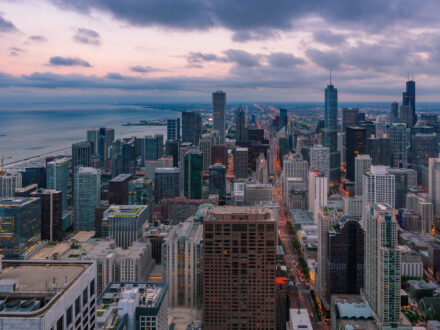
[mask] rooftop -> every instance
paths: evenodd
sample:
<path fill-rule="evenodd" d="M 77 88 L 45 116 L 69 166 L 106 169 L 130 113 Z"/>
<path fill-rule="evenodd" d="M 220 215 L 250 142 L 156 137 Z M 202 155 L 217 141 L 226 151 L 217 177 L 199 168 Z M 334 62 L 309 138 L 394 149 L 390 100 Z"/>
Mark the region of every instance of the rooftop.
<path fill-rule="evenodd" d="M 5 198 L 0 198 L 0 208 L 17 208 L 22 207 L 33 202 L 39 198 L 29 197 L 7 197 Z"/>
<path fill-rule="evenodd" d="M 270 220 L 274 220 L 271 212 L 268 208 L 255 206 L 252 207 L 248 206 L 216 206 L 209 209 L 207 213 L 207 220 Z"/>
<path fill-rule="evenodd" d="M 171 168 L 157 168 L 155 171 L 155 173 L 180 173 L 179 168 L 173 168 L 169 167 Z"/>
<path fill-rule="evenodd" d="M 118 302 L 123 301 L 128 302 L 133 301 L 136 306 L 136 310 L 140 308 L 153 311 L 151 315 L 156 315 L 164 299 L 168 289 L 168 285 L 165 283 L 153 282 L 111 282 L 105 289 L 102 294 L 98 297 L 97 304 L 97 318 L 98 328 L 111 329 L 115 328 L 119 321 L 118 310 Z"/>
<path fill-rule="evenodd" d="M 122 173 L 124 174 L 120 174 L 109 181 L 111 182 L 109 183 L 118 183 L 123 182 L 131 178 L 133 176 L 130 174 L 126 174 Z"/>
<path fill-rule="evenodd" d="M 108 217 L 136 217 L 140 215 L 147 207 L 148 206 L 142 205 L 112 205 L 104 212 L 103 219 L 108 219 Z"/>
<path fill-rule="evenodd" d="M 42 260 L 37 261 L 33 260 L 19 261 L 3 261 L 0 276 L 0 286 L 5 292 L 0 292 L 0 298 L 7 301 L 20 300 L 24 300 L 35 301 L 36 305 L 34 309 L 26 310 L 36 316 L 44 314 L 50 305 L 68 289 L 81 275 L 85 271 L 93 265 L 94 261 L 50 261 Z M 16 316 L 21 310 L 7 311 L 1 307 L 2 305 L 0 300 L 0 317 Z M 7 286 L 16 283 L 11 289 L 6 290 Z"/>
<path fill-rule="evenodd" d="M 307 309 L 290 309 L 289 311 L 290 317 L 290 321 L 294 330 L 301 329 L 313 329 Z"/>

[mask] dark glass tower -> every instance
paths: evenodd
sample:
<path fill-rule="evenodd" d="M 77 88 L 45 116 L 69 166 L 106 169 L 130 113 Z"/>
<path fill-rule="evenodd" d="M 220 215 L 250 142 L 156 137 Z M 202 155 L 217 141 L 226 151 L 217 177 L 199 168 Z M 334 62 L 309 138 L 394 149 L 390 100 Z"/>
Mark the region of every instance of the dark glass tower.
<path fill-rule="evenodd" d="M 280 108 L 280 121 L 279 128 L 281 129 L 283 127 L 287 126 L 288 120 L 287 113 L 287 109 Z"/>
<path fill-rule="evenodd" d="M 224 204 L 226 197 L 226 167 L 220 164 L 216 164 L 209 167 L 209 194 L 218 194 L 220 203 Z"/>
<path fill-rule="evenodd" d="M 182 143 L 188 142 L 194 145 L 198 145 L 201 135 L 201 115 L 194 112 L 186 111 L 182 113 Z"/>
<path fill-rule="evenodd" d="M 240 106 L 236 114 L 236 142 L 239 146 L 241 142 L 245 142 L 247 141 L 247 137 L 246 118 L 246 114 L 242 107 Z"/>
<path fill-rule="evenodd" d="M 398 121 L 399 117 L 399 109 L 398 104 L 397 102 L 393 102 L 391 103 L 390 118 L 390 122 L 393 123 Z"/>
<path fill-rule="evenodd" d="M 186 198 L 191 199 L 201 199 L 202 189 L 202 179 L 203 161 L 202 154 L 196 149 L 191 149 L 184 155 L 184 194 Z"/>
<path fill-rule="evenodd" d="M 338 119 L 338 106 L 337 89 L 330 83 L 325 90 L 325 127 L 322 132 L 323 136 L 323 145 L 330 149 L 330 179 L 334 181 L 338 181 L 340 177 L 340 153 L 337 149 L 337 141 Z"/>
<path fill-rule="evenodd" d="M 356 126 L 346 127 L 346 161 L 347 165 L 346 167 L 347 171 L 346 176 L 349 181 L 354 181 L 355 177 L 355 160 L 356 156 L 362 154 L 366 154 L 366 132 L 365 128 L 360 127 Z"/>
<path fill-rule="evenodd" d="M 406 83 L 406 90 L 402 95 L 402 101 L 403 105 L 407 105 L 411 106 L 413 113 L 413 125 L 415 124 L 417 120 L 416 109 L 416 104 L 415 85 L 415 81 L 409 79 Z"/>

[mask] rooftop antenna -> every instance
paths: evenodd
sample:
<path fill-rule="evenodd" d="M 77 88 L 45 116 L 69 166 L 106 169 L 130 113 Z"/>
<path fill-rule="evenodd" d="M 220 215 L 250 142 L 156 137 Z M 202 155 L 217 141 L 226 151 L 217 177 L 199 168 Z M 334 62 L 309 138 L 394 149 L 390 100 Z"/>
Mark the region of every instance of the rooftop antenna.
<path fill-rule="evenodd" d="M 332 79 L 331 72 L 332 74 L 331 70 L 331 66 L 330 68 L 330 86 L 332 83 Z"/>
<path fill-rule="evenodd" d="M 412 72 L 412 81 L 414 81 L 414 72 Z"/>

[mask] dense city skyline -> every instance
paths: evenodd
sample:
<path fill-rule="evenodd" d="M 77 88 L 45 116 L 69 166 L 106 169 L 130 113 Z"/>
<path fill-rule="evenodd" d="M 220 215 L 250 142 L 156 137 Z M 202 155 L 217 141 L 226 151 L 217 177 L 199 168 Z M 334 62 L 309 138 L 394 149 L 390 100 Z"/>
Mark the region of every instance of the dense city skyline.
<path fill-rule="evenodd" d="M 128 6 L 103 0 L 90 3 L 86 1 L 74 2 L 49 0 L 36 3 L 25 1 L 3 1 L 0 16 L 0 50 L 2 57 L 0 65 L 0 85 L 4 99 L 13 100 L 21 97 L 54 99 L 64 96 L 80 95 L 92 99 L 119 96 L 123 99 L 130 97 L 156 101 L 206 101 L 206 93 L 217 88 L 225 89 L 231 100 L 280 101 L 320 101 L 330 67 L 334 69 L 334 80 L 338 87 L 341 101 L 397 101 L 400 89 L 408 74 L 414 73 L 419 86 L 420 101 L 440 101 L 436 93 L 438 89 L 438 61 L 440 33 L 438 19 L 435 15 L 440 6 L 434 1 L 402 1 L 390 3 L 365 1 L 347 2 L 275 3 L 269 6 L 263 1 L 226 2 L 184 1 L 177 5 L 172 1 L 134 1 Z"/>

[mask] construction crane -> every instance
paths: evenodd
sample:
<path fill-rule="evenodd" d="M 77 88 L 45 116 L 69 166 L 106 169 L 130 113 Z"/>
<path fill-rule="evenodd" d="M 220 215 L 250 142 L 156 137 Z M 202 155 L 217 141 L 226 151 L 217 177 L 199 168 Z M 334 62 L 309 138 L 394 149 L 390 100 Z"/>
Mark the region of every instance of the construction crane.
<path fill-rule="evenodd" d="M 13 157 L 9 156 L 1 156 L 1 164 L 0 175 L 6 174 L 5 173 L 4 168 L 4 160 L 6 159 L 10 159 Z"/>

